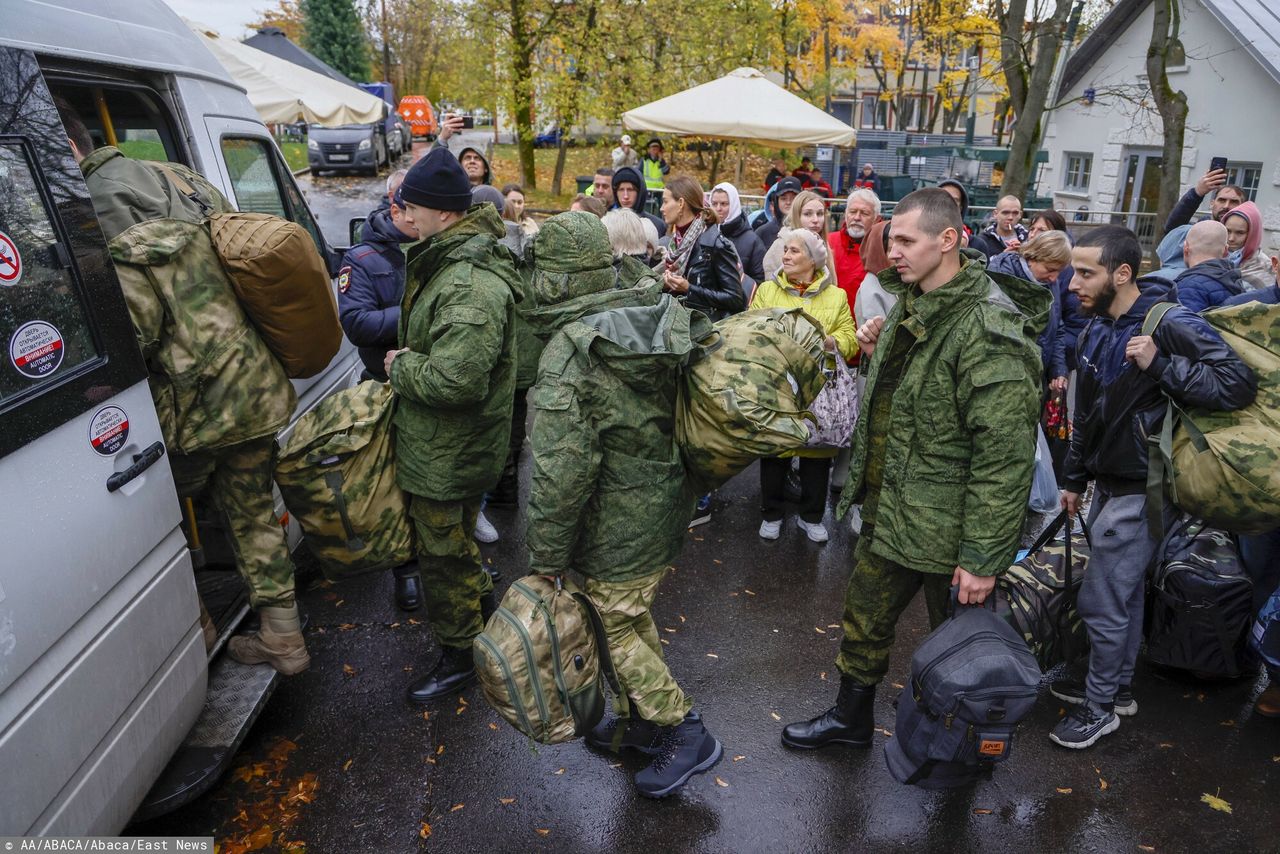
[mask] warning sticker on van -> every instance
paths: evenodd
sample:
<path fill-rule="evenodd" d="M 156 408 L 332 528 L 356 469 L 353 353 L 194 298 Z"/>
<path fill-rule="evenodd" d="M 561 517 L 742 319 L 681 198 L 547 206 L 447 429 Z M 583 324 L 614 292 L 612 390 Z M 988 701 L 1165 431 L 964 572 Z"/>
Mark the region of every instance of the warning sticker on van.
<path fill-rule="evenodd" d="M 0 230 L 0 286 L 12 286 L 18 284 L 22 276 L 23 268 L 23 263 L 15 242 L 4 232 Z"/>
<path fill-rule="evenodd" d="M 61 364 L 65 355 L 62 336 L 56 327 L 49 323 L 37 320 L 28 322 L 19 327 L 10 339 L 9 348 L 9 357 L 14 368 L 22 375 L 34 379 L 43 379 L 56 371 Z"/>
<path fill-rule="evenodd" d="M 104 456 L 111 456 L 118 452 L 126 443 L 129 431 L 129 423 L 127 413 L 118 406 L 111 405 L 104 407 L 96 412 L 91 420 L 89 430 L 89 438 L 92 449 L 97 453 Z"/>

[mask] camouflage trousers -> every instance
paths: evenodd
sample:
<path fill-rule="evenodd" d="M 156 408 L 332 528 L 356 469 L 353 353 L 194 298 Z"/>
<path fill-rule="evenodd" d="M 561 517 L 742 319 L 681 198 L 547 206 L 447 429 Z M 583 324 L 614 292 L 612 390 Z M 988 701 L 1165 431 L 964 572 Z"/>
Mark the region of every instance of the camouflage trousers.
<path fill-rule="evenodd" d="M 425 604 L 436 637 L 442 645 L 467 649 L 483 629 L 480 599 L 493 591 L 492 581 L 482 568 L 480 551 L 472 539 L 481 505 L 481 497 L 463 501 L 443 502 L 412 495 L 409 510 L 415 528 L 417 553 Z"/>
<path fill-rule="evenodd" d="M 255 609 L 267 606 L 287 606 L 294 603 L 294 567 L 288 548 L 285 532 L 276 514 L 272 488 L 277 448 L 275 437 L 269 436 L 219 449 L 187 455 L 172 454 L 170 461 L 180 499 L 194 498 L 207 491 L 210 502 L 226 519 L 237 568 L 248 585 L 251 605 Z"/>
<path fill-rule="evenodd" d="M 897 621 L 919 589 L 923 587 L 931 628 L 936 628 L 946 618 L 951 575 L 916 571 L 870 553 L 874 530 L 866 525 L 855 549 L 855 565 L 846 590 L 843 620 L 843 637 L 836 661 L 838 670 L 844 675 L 852 677 L 857 684 L 867 686 L 878 684 L 886 674 Z"/>
<path fill-rule="evenodd" d="M 692 708 L 692 701 L 674 680 L 664 659 L 658 632 L 651 613 L 658 586 L 665 573 L 665 569 L 653 574 L 624 582 L 612 583 L 587 578 L 584 590 L 599 610 L 609 645 L 609 649 L 621 688 L 625 691 L 636 715 L 660 726 L 676 726 Z"/>

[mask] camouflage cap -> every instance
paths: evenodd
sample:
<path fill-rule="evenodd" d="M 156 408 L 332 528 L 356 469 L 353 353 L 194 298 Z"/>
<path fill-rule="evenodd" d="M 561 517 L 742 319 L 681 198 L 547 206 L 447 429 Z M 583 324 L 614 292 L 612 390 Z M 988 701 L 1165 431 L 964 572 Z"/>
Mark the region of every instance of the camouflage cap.
<path fill-rule="evenodd" d="M 537 305 L 548 305 L 613 288 L 617 278 L 608 233 L 598 217 L 585 212 L 567 212 L 553 217 L 546 221 L 534 239 L 532 287 Z"/>

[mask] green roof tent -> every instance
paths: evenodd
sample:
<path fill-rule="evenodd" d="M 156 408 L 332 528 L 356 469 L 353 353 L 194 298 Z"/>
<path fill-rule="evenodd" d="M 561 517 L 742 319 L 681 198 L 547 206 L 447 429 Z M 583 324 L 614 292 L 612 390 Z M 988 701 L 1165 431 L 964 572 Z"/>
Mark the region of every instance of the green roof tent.
<path fill-rule="evenodd" d="M 1001 164 L 1007 162 L 1009 151 L 1007 147 L 989 146 L 940 145 L 913 145 L 897 147 L 896 152 L 900 157 L 946 157 L 952 160 L 975 161 L 982 163 Z M 970 206 L 993 207 L 999 196 L 999 189 L 968 186 Z M 1051 207 L 1052 199 L 1038 195 L 1039 168 L 1036 168 L 1031 189 L 1023 203 L 1029 208 Z M 1048 152 L 1042 149 L 1036 152 L 1034 163 L 1037 167 L 1048 162 Z M 955 172 L 954 166 L 947 171 Z"/>

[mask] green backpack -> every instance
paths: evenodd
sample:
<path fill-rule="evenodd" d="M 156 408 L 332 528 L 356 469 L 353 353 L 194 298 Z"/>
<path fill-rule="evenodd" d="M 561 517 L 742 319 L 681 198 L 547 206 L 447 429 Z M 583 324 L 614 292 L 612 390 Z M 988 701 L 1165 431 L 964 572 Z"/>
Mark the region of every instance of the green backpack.
<path fill-rule="evenodd" d="M 1208 526 L 1239 534 L 1259 534 L 1280 527 L 1280 306 L 1254 302 L 1207 311 L 1203 316 L 1257 377 L 1258 389 L 1254 403 L 1237 411 L 1218 411 L 1180 406 L 1170 399 L 1160 435 L 1149 437 L 1148 507 L 1154 523 L 1159 518 L 1165 494 L 1180 509 L 1203 520 Z M 1160 303 L 1150 309 L 1142 328 L 1142 335 L 1150 335 L 1174 304 Z"/>
<path fill-rule="evenodd" d="M 823 370 L 823 345 L 825 334 L 821 323 L 800 309 L 756 309 L 733 315 L 715 324 L 717 335 L 704 342 L 703 351 L 683 371 L 677 403 L 676 436 L 687 472 L 701 493 L 718 487 L 758 459 L 805 447 L 811 433 L 808 408 L 826 382 Z"/>
<path fill-rule="evenodd" d="M 394 398 L 389 384 L 367 381 L 329 396 L 297 421 L 280 451 L 274 475 L 288 510 L 301 524 L 309 550 L 318 560 L 327 578 L 336 579 L 404 564 L 414 558 L 414 537 L 405 494 L 397 485 L 391 420 L 394 410 Z"/>
<path fill-rule="evenodd" d="M 626 704 L 614 674 L 601 619 L 592 602 L 568 578 L 530 575 L 513 582 L 483 631 L 473 642 L 473 655 L 483 693 L 490 704 L 521 733 L 538 742 L 548 744 L 567 742 L 585 734 L 599 722 L 604 712 L 606 677 L 618 703 Z"/>

